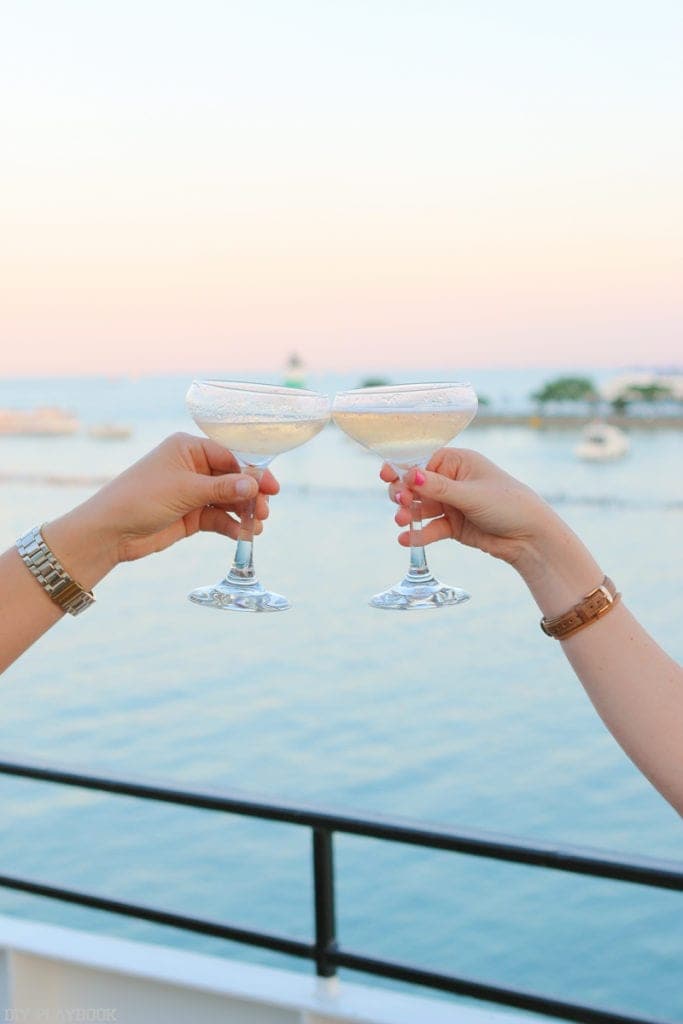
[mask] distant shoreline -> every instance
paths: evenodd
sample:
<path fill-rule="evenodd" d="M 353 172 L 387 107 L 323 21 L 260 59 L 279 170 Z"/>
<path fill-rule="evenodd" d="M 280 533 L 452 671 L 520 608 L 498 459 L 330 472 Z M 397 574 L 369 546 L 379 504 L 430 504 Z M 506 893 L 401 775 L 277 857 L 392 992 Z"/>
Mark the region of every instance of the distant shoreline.
<path fill-rule="evenodd" d="M 475 419 L 469 428 L 499 426 L 521 426 L 539 430 L 579 430 L 597 418 L 589 415 L 545 414 L 522 413 L 516 414 L 501 414 L 480 409 Z M 622 429 L 653 430 L 665 429 L 678 430 L 683 429 L 683 415 L 647 416 L 610 415 L 599 419 Z"/>

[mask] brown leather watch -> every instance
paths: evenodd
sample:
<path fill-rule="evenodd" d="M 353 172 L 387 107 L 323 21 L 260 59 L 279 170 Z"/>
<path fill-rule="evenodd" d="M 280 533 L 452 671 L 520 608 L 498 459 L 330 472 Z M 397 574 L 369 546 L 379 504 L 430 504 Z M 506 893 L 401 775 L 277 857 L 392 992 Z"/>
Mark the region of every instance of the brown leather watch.
<path fill-rule="evenodd" d="M 601 584 L 584 597 L 583 600 L 564 613 L 551 619 L 543 618 L 540 623 L 542 629 L 545 634 L 559 640 L 564 640 L 585 627 L 590 625 L 607 613 L 617 604 L 621 596 L 617 591 L 613 582 L 605 575 Z"/>

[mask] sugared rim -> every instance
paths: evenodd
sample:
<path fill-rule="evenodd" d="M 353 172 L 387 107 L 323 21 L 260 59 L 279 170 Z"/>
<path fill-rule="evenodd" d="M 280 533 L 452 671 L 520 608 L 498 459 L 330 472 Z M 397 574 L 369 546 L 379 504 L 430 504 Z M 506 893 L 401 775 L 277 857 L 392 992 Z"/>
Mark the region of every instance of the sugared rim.
<path fill-rule="evenodd" d="M 437 382 L 415 383 L 391 385 L 381 385 L 344 390 L 337 393 L 339 395 L 349 395 L 373 393 L 404 392 L 453 388 L 472 387 L 471 383 L 466 381 L 449 381 L 447 382 Z"/>
<path fill-rule="evenodd" d="M 195 385 L 199 386 L 220 388 L 226 390 L 236 390 L 260 394 L 275 393 L 280 394 L 299 395 L 314 398 L 326 398 L 327 396 L 323 393 L 300 388 L 256 382 L 234 381 L 210 379 L 194 379 L 191 386 Z"/>

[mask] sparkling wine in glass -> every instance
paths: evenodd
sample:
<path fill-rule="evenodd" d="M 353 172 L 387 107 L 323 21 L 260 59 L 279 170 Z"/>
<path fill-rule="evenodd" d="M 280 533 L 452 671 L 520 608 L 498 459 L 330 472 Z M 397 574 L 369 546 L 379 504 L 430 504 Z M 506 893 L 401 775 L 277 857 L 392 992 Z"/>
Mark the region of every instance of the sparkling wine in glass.
<path fill-rule="evenodd" d="M 477 411 L 477 397 L 471 385 L 466 383 L 432 383 L 362 388 L 336 394 L 333 405 L 333 418 L 337 425 L 353 439 L 388 462 L 401 478 L 413 467 L 424 468 L 435 451 L 447 444 L 471 422 Z M 427 564 L 424 548 L 416 539 L 422 527 L 421 501 L 415 499 L 411 506 L 410 543 L 410 564 L 408 574 L 393 587 L 372 597 L 370 604 L 375 607 L 390 610 L 424 609 L 458 604 L 470 597 L 465 591 L 441 582 L 433 576 Z"/>
<path fill-rule="evenodd" d="M 315 392 L 265 384 L 212 380 L 193 381 L 186 395 L 186 406 L 197 426 L 210 438 L 231 451 L 243 469 L 259 480 L 264 470 L 275 456 L 306 443 L 324 428 L 330 418 L 329 397 Z M 195 603 L 214 608 L 251 612 L 274 612 L 290 608 L 289 599 L 265 589 L 256 577 L 253 562 L 253 541 L 255 498 L 242 515 L 233 566 L 219 583 L 194 589 L 187 597 Z"/>

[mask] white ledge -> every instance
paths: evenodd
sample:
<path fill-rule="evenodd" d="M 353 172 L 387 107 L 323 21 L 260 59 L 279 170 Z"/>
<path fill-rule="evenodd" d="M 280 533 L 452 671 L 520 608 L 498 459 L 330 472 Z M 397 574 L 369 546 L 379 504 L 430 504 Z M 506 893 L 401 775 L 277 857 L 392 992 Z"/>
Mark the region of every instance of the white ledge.
<path fill-rule="evenodd" d="M 5 1005 L 13 1005 L 12 976 L 13 958 L 22 962 L 24 971 L 31 969 L 40 977 L 40 961 L 49 961 L 51 970 L 62 964 L 65 972 L 74 968 L 92 972 L 87 986 L 89 1002 L 92 1006 L 93 979 L 100 972 L 113 976 L 123 992 L 126 979 L 148 982 L 166 989 L 172 988 L 226 999 L 226 1011 L 231 1002 L 251 1003 L 256 1014 L 259 1006 L 267 1013 L 275 1009 L 293 1012 L 292 1020 L 315 1020 L 351 1022 L 359 1024 L 517 1024 L 529 1018 L 495 1010 L 481 1009 L 443 1000 L 400 993 L 376 986 L 353 983 L 253 964 L 34 922 L 0 915 L 0 949 L 5 953 Z M 71 1005 L 79 984 L 72 981 L 70 991 Z M 107 987 L 107 998 L 111 997 L 111 987 Z M 163 1020 L 171 1022 L 165 1010 Z"/>

